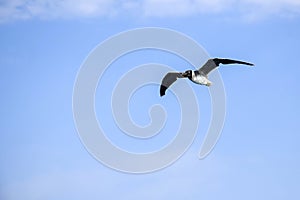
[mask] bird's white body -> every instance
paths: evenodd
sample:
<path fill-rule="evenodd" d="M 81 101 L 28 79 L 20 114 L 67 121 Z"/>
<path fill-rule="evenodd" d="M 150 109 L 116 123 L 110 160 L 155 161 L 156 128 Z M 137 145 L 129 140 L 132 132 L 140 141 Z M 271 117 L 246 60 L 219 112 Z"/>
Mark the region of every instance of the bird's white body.
<path fill-rule="evenodd" d="M 192 75 L 191 80 L 192 81 L 197 84 L 209 86 L 213 83 L 210 81 L 209 81 L 207 77 L 202 75 L 199 73 L 195 73 L 195 71 L 192 71 Z"/>

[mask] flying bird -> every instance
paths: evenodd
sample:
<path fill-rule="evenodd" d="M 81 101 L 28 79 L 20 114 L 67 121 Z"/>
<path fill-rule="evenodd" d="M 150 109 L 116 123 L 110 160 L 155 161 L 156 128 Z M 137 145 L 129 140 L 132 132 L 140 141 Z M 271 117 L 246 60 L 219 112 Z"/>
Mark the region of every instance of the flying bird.
<path fill-rule="evenodd" d="M 187 78 L 193 82 L 197 84 L 209 86 L 213 83 L 208 79 L 208 74 L 216 68 L 221 64 L 241 64 L 245 65 L 254 66 L 254 64 L 242 61 L 234 60 L 230 59 L 212 58 L 214 59 L 210 59 L 198 70 L 188 70 L 184 72 L 170 72 L 166 74 L 162 81 L 160 88 L 160 96 L 164 96 L 167 89 L 179 78 Z"/>

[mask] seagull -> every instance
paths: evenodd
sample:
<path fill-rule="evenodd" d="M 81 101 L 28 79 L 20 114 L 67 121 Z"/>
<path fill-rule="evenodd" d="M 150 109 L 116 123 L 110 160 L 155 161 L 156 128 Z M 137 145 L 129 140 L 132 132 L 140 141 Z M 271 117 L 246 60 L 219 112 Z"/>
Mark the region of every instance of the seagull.
<path fill-rule="evenodd" d="M 250 66 L 254 66 L 254 64 L 242 61 L 235 60 L 229 59 L 215 58 L 211 58 L 213 59 L 208 59 L 208 61 L 198 70 L 188 70 L 182 73 L 183 72 L 170 72 L 166 74 L 162 81 L 160 88 L 160 95 L 161 97 L 165 95 L 166 90 L 179 78 L 187 78 L 193 82 L 197 84 L 208 86 L 209 86 L 213 83 L 208 79 L 208 74 L 216 68 L 221 64 L 241 64 Z"/>

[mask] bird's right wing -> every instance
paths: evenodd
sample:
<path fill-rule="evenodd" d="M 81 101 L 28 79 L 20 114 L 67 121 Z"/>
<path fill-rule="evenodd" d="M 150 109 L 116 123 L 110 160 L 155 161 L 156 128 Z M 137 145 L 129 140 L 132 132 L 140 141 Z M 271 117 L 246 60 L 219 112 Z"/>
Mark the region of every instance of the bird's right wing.
<path fill-rule="evenodd" d="M 162 81 L 160 88 L 160 96 L 164 96 L 165 94 L 165 92 L 168 88 L 172 84 L 179 78 L 185 78 L 182 75 L 182 73 L 176 72 L 170 72 L 166 74 Z"/>

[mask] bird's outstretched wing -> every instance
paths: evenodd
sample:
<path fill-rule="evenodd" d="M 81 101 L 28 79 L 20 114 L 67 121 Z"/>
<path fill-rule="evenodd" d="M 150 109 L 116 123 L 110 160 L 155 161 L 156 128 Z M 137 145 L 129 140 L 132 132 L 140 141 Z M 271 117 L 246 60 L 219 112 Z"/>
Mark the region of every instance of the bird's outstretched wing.
<path fill-rule="evenodd" d="M 176 72 L 170 72 L 166 74 L 162 81 L 160 88 L 160 96 L 164 96 L 165 94 L 165 92 L 168 88 L 172 84 L 179 78 L 185 78 L 182 75 L 182 73 Z"/>
<path fill-rule="evenodd" d="M 242 64 L 252 66 L 254 66 L 254 64 L 242 61 L 235 60 L 229 59 L 225 59 L 216 58 L 212 59 L 209 59 L 199 70 L 199 72 L 203 73 L 204 75 L 208 75 L 210 72 L 216 68 L 221 64 Z"/>

